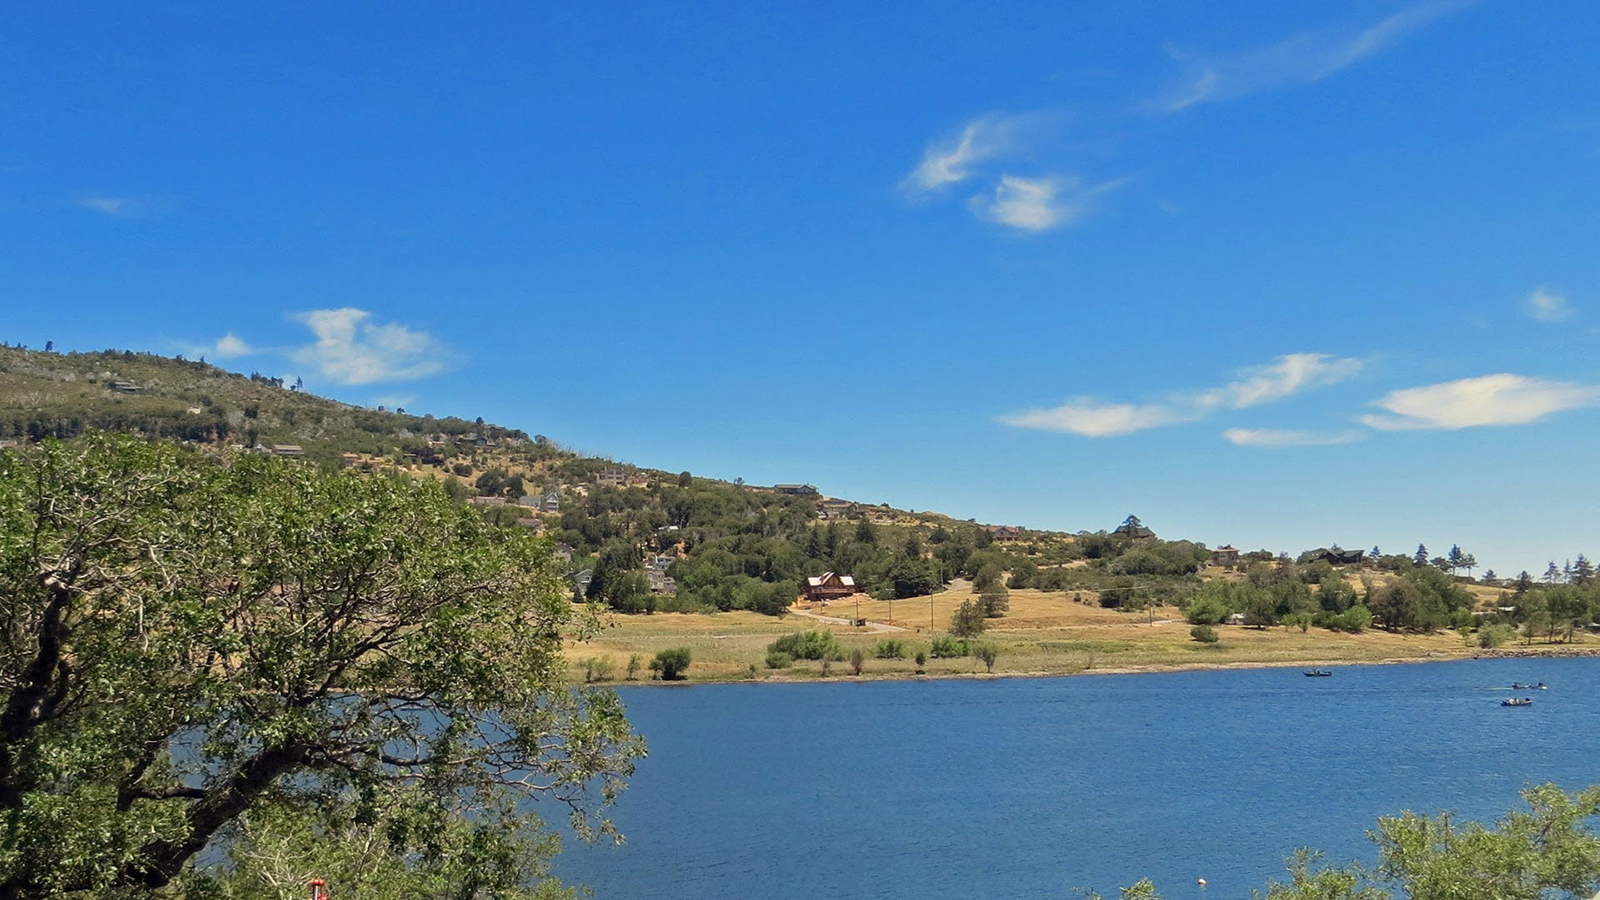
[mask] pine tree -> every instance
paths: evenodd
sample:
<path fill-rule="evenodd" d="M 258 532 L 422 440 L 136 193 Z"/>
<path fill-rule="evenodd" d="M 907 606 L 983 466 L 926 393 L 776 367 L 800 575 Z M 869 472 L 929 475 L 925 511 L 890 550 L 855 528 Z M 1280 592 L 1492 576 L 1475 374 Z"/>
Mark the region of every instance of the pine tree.
<path fill-rule="evenodd" d="M 1446 558 L 1448 569 L 1452 575 L 1459 569 L 1463 567 L 1463 554 L 1458 544 L 1453 544 Z"/>
<path fill-rule="evenodd" d="M 1552 559 L 1548 564 L 1542 580 L 1547 584 L 1555 584 L 1560 582 L 1561 578 L 1561 571 Z"/>
<path fill-rule="evenodd" d="M 1419 544 L 1415 554 L 1414 553 L 1413 561 L 1416 566 L 1425 566 L 1429 564 L 1429 558 L 1427 549 L 1424 544 Z"/>
<path fill-rule="evenodd" d="M 1595 565 L 1581 552 L 1573 563 L 1572 572 L 1572 581 L 1576 584 L 1588 584 L 1595 576 Z"/>

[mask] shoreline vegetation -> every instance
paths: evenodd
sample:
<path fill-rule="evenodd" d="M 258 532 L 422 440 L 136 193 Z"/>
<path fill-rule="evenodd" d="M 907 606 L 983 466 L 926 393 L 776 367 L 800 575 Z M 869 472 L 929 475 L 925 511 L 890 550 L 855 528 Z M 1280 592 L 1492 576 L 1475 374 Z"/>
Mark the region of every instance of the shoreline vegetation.
<path fill-rule="evenodd" d="M 987 645 L 996 651 L 992 671 L 977 655 L 934 656 L 935 640 L 949 641 L 949 629 L 957 609 L 974 595 L 969 585 L 958 584 L 947 592 L 892 603 L 862 598 L 859 608 L 866 625 L 852 625 L 858 610 L 854 600 L 809 608 L 797 603 L 782 619 L 746 611 L 603 616 L 607 624 L 588 641 L 567 644 L 568 681 L 621 686 L 650 683 L 650 673 L 637 664 L 632 679 L 627 674 L 629 658 L 647 661 L 663 648 L 688 648 L 692 661 L 677 684 L 771 683 L 972 678 L 1027 678 L 1109 674 L 1144 674 L 1247 668 L 1294 668 L 1417 663 L 1479 658 L 1535 658 L 1600 656 L 1600 638 L 1580 631 L 1555 642 L 1542 637 L 1483 648 L 1478 631 L 1395 632 L 1374 628 L 1355 633 L 1291 626 L 1217 625 L 1215 643 L 1194 640 L 1190 623 L 1178 607 L 1156 607 L 1132 613 L 1071 600 L 1073 595 L 1032 590 L 1011 591 L 1008 614 L 988 621 L 985 631 L 969 643 Z M 820 632 L 829 647 L 814 659 L 774 657 L 768 650 L 784 636 Z M 859 675 L 851 661 L 856 652 L 861 655 Z M 920 624 L 906 614 L 918 610 Z"/>

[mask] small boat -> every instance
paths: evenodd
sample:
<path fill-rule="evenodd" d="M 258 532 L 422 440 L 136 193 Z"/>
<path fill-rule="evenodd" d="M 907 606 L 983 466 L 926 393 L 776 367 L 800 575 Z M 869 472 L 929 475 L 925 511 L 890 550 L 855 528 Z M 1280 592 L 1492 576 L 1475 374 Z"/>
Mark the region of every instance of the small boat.
<path fill-rule="evenodd" d="M 1524 697 L 1522 698 L 1509 698 L 1502 700 L 1501 705 L 1505 707 L 1513 707 L 1530 706 L 1534 703 L 1531 697 Z"/>
<path fill-rule="evenodd" d="M 1516 682 L 1511 686 L 1515 690 L 1547 690 L 1548 686 L 1543 681 L 1535 683 L 1524 683 Z"/>
<path fill-rule="evenodd" d="M 1303 671 L 1303 675 L 1306 677 L 1330 677 L 1333 673 L 1327 670 L 1314 669 Z"/>

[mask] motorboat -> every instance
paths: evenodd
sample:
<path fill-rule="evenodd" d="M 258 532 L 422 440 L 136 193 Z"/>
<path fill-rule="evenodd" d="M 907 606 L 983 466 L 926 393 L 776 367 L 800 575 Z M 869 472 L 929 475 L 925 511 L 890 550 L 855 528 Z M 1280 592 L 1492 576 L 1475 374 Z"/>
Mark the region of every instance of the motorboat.
<path fill-rule="evenodd" d="M 1502 700 L 1501 705 L 1505 707 L 1519 706 L 1530 706 L 1534 703 L 1531 697 L 1523 697 L 1521 698 L 1509 698 Z"/>
<path fill-rule="evenodd" d="M 1303 671 L 1303 675 L 1307 677 L 1330 677 L 1333 673 L 1327 670 L 1313 669 L 1309 670 Z"/>

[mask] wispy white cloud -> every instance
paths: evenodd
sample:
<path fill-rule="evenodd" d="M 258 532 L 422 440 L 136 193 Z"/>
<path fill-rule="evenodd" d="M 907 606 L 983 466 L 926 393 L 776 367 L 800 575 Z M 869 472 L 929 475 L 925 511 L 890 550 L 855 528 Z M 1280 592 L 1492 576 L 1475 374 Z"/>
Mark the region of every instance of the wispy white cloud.
<path fill-rule="evenodd" d="M 975 215 L 982 219 L 1026 231 L 1042 231 L 1078 222 L 1090 213 L 1097 197 L 1126 183 L 1121 180 L 1086 186 L 1077 178 L 1061 176 L 1032 179 L 1002 175 L 992 193 L 974 196 L 970 202 Z"/>
<path fill-rule="evenodd" d="M 128 197 L 95 195 L 75 198 L 72 202 L 74 205 L 113 217 L 124 217 L 132 214 L 136 207 L 136 201 Z"/>
<path fill-rule="evenodd" d="M 344 384 L 365 384 L 383 381 L 411 380 L 436 374 L 444 369 L 450 355 L 445 346 L 428 333 L 397 324 L 374 323 L 370 311 L 354 308 L 309 311 L 292 317 L 311 330 L 316 339 L 313 343 L 289 351 L 290 359 L 313 366 L 324 376 Z"/>
<path fill-rule="evenodd" d="M 1281 356 L 1269 364 L 1240 370 L 1238 379 L 1222 387 L 1201 392 L 1197 401 L 1204 408 L 1222 407 L 1242 409 L 1278 400 L 1308 388 L 1337 383 L 1353 377 L 1361 371 L 1364 363 L 1358 358 L 1335 358 L 1326 354 L 1298 353 Z"/>
<path fill-rule="evenodd" d="M 1537 321 L 1546 322 L 1560 322 L 1571 318 L 1576 312 L 1565 296 L 1552 293 L 1542 286 L 1524 298 L 1523 305 L 1526 314 Z"/>
<path fill-rule="evenodd" d="M 391 410 L 400 409 L 414 404 L 417 398 L 411 394 L 390 394 L 376 397 L 372 401 L 373 407 L 383 407 Z"/>
<path fill-rule="evenodd" d="M 1021 411 L 1001 417 L 1000 422 L 1011 426 L 1069 433 L 1087 437 L 1105 437 L 1131 433 L 1157 427 L 1200 420 L 1221 409 L 1244 409 L 1280 400 L 1304 390 L 1340 382 L 1358 374 L 1363 365 L 1359 359 L 1332 357 L 1326 354 L 1304 353 L 1280 356 L 1270 364 L 1242 369 L 1237 379 L 1221 387 L 1178 393 L 1160 402 L 1140 404 L 1106 402 L 1087 397 L 1077 397 L 1057 407 Z"/>
<path fill-rule="evenodd" d="M 1081 396 L 1056 407 L 1023 411 L 1001 417 L 1001 423 L 1017 427 L 1068 433 L 1094 438 L 1122 435 L 1157 427 L 1191 421 L 1197 417 L 1192 411 L 1166 404 L 1126 404 L 1108 403 Z"/>
<path fill-rule="evenodd" d="M 186 353 L 197 358 L 204 357 L 214 360 L 221 360 L 253 355 L 260 352 L 231 331 L 211 344 L 190 344 L 182 345 Z"/>
<path fill-rule="evenodd" d="M 1016 115 L 996 112 L 980 116 L 967 123 L 953 135 L 949 135 L 928 144 L 920 163 L 902 180 L 902 187 L 913 192 L 929 192 L 972 178 L 976 165 L 1018 152 L 1024 147 L 1024 134 L 1035 130 L 1047 118 L 1041 114 Z"/>
<path fill-rule="evenodd" d="M 1266 46 L 1235 52 L 1191 53 L 1169 47 L 1169 54 L 1186 68 L 1182 78 L 1152 104 L 1159 111 L 1172 113 L 1200 105 L 1278 89 L 1317 82 L 1391 46 L 1421 28 L 1464 7 L 1473 0 L 1440 0 L 1412 5 L 1373 23 L 1358 27 L 1324 28 L 1300 33 Z"/>
<path fill-rule="evenodd" d="M 1390 392 L 1374 404 L 1389 414 L 1367 414 L 1360 420 L 1371 428 L 1383 430 L 1448 429 L 1526 424 L 1559 412 L 1600 405 L 1600 385 L 1590 385 L 1500 373 Z"/>
<path fill-rule="evenodd" d="M 1296 429 L 1263 429 L 1231 428 L 1224 431 L 1221 436 L 1234 445 L 1264 448 L 1279 448 L 1309 446 L 1326 446 L 1350 443 L 1361 439 L 1363 435 L 1360 431 L 1348 430 L 1332 433 L 1321 433 Z"/>

